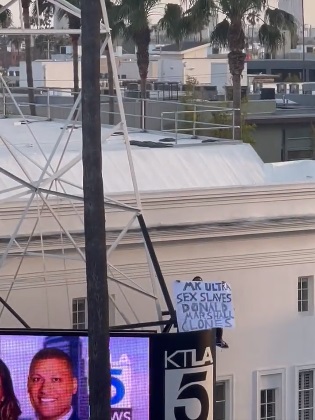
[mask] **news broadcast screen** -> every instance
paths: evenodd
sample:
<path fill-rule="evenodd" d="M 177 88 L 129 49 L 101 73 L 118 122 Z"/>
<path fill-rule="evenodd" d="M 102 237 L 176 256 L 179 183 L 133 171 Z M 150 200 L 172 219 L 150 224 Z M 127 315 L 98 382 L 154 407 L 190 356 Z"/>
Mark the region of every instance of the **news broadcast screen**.
<path fill-rule="evenodd" d="M 0 420 L 89 420 L 88 385 L 88 338 L 84 336 L 70 335 L 65 336 L 25 335 L 0 334 Z M 110 341 L 111 369 L 111 392 L 112 420 L 144 420 L 149 419 L 149 338 L 142 336 L 131 337 L 127 336 L 113 336 Z"/>

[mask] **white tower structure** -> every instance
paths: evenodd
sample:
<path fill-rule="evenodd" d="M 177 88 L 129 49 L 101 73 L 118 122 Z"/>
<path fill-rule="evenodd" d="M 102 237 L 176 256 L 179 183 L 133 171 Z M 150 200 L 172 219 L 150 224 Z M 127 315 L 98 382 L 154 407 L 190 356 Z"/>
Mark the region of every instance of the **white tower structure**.
<path fill-rule="evenodd" d="M 47 327 L 66 328 L 66 325 L 56 325 L 59 321 L 52 322 L 47 314 L 46 322 L 42 322 L 43 313 L 38 309 L 51 306 L 58 307 L 61 301 L 68 302 L 69 310 L 64 312 L 59 319 L 66 319 L 71 326 L 71 290 L 74 284 L 80 284 L 81 290 L 85 288 L 85 267 L 83 211 L 82 164 L 81 152 L 82 146 L 82 131 L 78 121 L 81 108 L 81 94 L 80 92 L 64 123 L 57 123 L 41 117 L 26 118 L 10 89 L 0 73 L 2 86 L 18 110 L 19 118 L 10 127 L 17 126 L 21 128 L 12 141 L 5 129 L 7 119 L 0 123 L 0 224 L 1 240 L 0 263 L 0 303 L 0 326 L 10 327 L 20 325 L 13 322 L 12 314 L 23 326 Z M 128 326 L 151 320 L 162 326 L 162 312 L 158 298 L 164 296 L 167 310 L 173 317 L 174 311 L 144 220 L 131 149 L 106 9 L 105 0 L 99 0 L 103 17 L 99 30 L 106 35 L 100 50 L 101 56 L 108 45 L 112 64 L 119 120 L 115 126 L 102 130 L 103 171 L 105 181 L 112 176 L 114 187 L 108 185 L 104 187 L 108 246 L 108 275 L 110 299 L 116 314 L 115 325 Z M 132 269 L 124 273 L 118 248 L 131 229 L 143 246 L 143 256 L 140 275 L 136 260 Z M 11 0 L 0 9 L 0 13 L 19 3 L 20 28 L 0 29 L 0 34 L 17 36 L 75 34 L 82 31 L 65 28 L 42 29 L 38 28 L 25 29 L 23 21 L 21 0 Z M 80 18 L 81 11 L 66 0 L 49 0 L 55 6 Z M 38 294 L 37 303 L 32 305 L 19 316 L 19 304 Z M 119 193 L 119 178 L 128 184 L 128 197 Z M 137 304 L 140 295 L 149 300 L 151 310 L 145 309 Z M 117 168 L 108 156 L 108 151 L 119 154 L 120 164 Z M 37 121 L 48 125 L 45 131 L 38 130 Z M 50 130 L 51 124 L 56 124 L 54 133 Z M 34 2 L 38 9 L 38 0 Z M 128 240 L 123 244 L 128 247 Z"/>

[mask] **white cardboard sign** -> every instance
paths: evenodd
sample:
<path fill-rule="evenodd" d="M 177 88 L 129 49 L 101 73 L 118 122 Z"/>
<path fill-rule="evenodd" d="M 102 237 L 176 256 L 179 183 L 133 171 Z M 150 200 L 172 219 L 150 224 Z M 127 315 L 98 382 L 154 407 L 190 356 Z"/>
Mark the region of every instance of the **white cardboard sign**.
<path fill-rule="evenodd" d="M 185 332 L 199 330 L 203 330 L 215 328 L 232 328 L 235 326 L 234 313 L 231 288 L 226 282 L 184 281 L 175 281 L 173 285 L 173 292 L 175 301 L 178 327 L 178 332 Z"/>

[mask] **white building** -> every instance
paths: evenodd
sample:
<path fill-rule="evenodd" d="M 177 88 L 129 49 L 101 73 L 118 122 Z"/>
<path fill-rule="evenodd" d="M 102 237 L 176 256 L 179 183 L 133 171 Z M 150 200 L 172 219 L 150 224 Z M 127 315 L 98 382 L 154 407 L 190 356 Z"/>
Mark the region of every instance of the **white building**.
<path fill-rule="evenodd" d="M 195 78 L 200 85 L 206 84 L 214 86 L 217 86 L 219 95 L 225 93 L 225 86 L 232 86 L 232 79 L 230 74 L 227 56 L 227 51 L 214 51 L 213 47 L 208 43 L 191 42 L 183 42 L 179 48 L 174 44 L 162 48 L 160 53 L 159 62 L 159 81 L 186 83 L 189 77 Z M 245 64 L 242 80 L 242 85 L 247 86 L 247 67 Z"/>
<path fill-rule="evenodd" d="M 34 88 L 56 88 L 67 89 L 69 90 L 73 88 L 73 62 L 71 58 L 66 61 L 42 60 L 37 60 L 32 62 L 33 76 Z M 20 87 L 27 87 L 26 63 L 22 61 L 20 63 Z M 79 60 L 79 83 L 81 86 L 81 60 Z"/>
<path fill-rule="evenodd" d="M 208 280 L 227 281 L 232 286 L 237 328 L 225 332 L 224 337 L 230 347 L 217 353 L 217 378 L 220 385 L 220 404 L 224 420 L 314 420 L 315 332 L 314 328 L 315 220 L 315 161 L 264 164 L 249 145 L 230 142 L 204 143 L 189 140 L 170 148 L 131 147 L 146 219 L 162 270 L 169 286 L 176 279 L 191 279 L 197 274 Z M 8 303 L 34 328 L 56 328 L 83 327 L 86 322 L 86 289 L 84 263 L 57 221 L 63 225 L 74 239 L 79 249 L 83 249 L 82 224 L 82 204 L 55 198 L 48 201 L 49 207 L 42 208 L 42 201 L 34 200 L 0 271 L 0 294 L 4 299 L 11 288 Z M 15 160 L 3 144 L 0 148 L 0 188 L 1 192 L 0 223 L 2 256 L 29 199 L 15 181 L 4 174 L 4 169 L 23 179 L 36 179 L 45 160 L 38 151 L 32 134 L 15 119 L 5 119 L 0 122 L 0 135 L 14 146 Z M 103 145 L 104 190 L 107 196 L 121 199 L 132 205 L 130 175 L 121 137 L 116 135 Z M 138 230 L 132 230 L 124 238 L 121 245 L 111 256 L 111 263 L 146 290 L 150 287 L 148 266 Z M 127 289 L 130 308 L 116 283 L 110 282 L 110 293 L 116 304 L 123 308 L 128 319 L 134 321 L 133 309 L 141 321 L 156 318 L 154 305 L 145 297 Z M 76 185 L 82 178 L 81 161 L 67 170 L 65 166 L 81 152 L 81 130 L 76 129 L 62 164 L 60 179 L 67 193 L 82 194 Z M 46 155 L 50 152 L 62 127 L 60 122 L 38 122 L 29 125 Z M 126 212 L 107 209 L 107 243 L 114 243 L 119 229 L 126 223 Z M 162 137 L 160 133 L 131 133 L 130 139 L 158 141 Z M 0 327 L 19 327 L 18 322 L 5 310 L 0 319 Z M 27 253 L 19 266 L 22 252 L 41 210 L 42 215 Z M 121 314 L 112 307 L 111 323 L 122 324 Z M 57 151 L 52 166 L 56 166 L 62 153 Z M 118 274 L 121 281 L 126 279 Z"/>
<path fill-rule="evenodd" d="M 73 63 L 72 56 L 68 56 L 63 54 L 61 55 L 55 55 L 56 59 L 46 60 L 37 60 L 32 62 L 34 86 L 36 88 L 56 88 L 69 89 L 73 88 Z M 139 80 L 139 72 L 135 54 L 131 54 L 117 55 L 116 57 L 116 62 L 119 78 L 123 80 Z M 148 71 L 148 79 L 158 80 L 158 60 L 157 56 L 151 56 Z M 20 62 L 20 80 L 20 87 L 27 87 L 26 62 Z M 104 77 L 108 73 L 107 56 L 101 56 L 101 73 Z M 79 83 L 81 87 L 81 60 L 79 57 Z"/>

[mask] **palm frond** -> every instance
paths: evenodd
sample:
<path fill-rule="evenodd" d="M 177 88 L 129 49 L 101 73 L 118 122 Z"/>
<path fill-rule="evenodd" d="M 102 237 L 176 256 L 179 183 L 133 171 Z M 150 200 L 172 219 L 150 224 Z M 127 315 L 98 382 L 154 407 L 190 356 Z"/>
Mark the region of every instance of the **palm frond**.
<path fill-rule="evenodd" d="M 131 37 L 135 40 L 136 36 L 138 38 L 140 33 L 146 34 L 146 38 L 149 30 L 150 32 L 150 16 L 155 6 L 159 4 L 160 0 L 119 0 L 117 4 L 119 8 L 119 13 L 120 19 L 125 22 L 125 38 Z"/>
<path fill-rule="evenodd" d="M 68 12 L 61 8 L 60 7 L 57 11 L 57 18 L 59 21 L 66 17 L 68 21 L 69 30 L 70 29 L 80 29 L 81 25 L 81 19 L 69 12 Z M 78 8 L 82 7 L 81 6 L 81 1 L 79 0 L 68 0 L 69 3 Z"/>
<path fill-rule="evenodd" d="M 274 50 L 278 48 L 283 45 L 284 41 L 284 36 L 282 31 L 277 27 L 265 23 L 260 27 L 259 32 L 259 37 L 260 43 L 266 47 L 270 50 Z"/>
<path fill-rule="evenodd" d="M 163 16 L 158 23 L 158 26 L 163 30 L 164 30 L 168 38 L 175 41 L 178 45 L 186 34 L 188 30 L 187 20 L 184 15 L 184 12 L 181 6 L 177 4 L 170 3 L 165 6 L 165 11 Z"/>
<path fill-rule="evenodd" d="M 297 23 L 293 15 L 281 9 L 276 8 L 276 9 L 267 8 L 265 12 L 265 22 L 274 27 L 279 29 L 280 30 L 288 30 L 291 34 L 295 34 L 297 30 Z"/>
<path fill-rule="evenodd" d="M 111 35 L 112 39 L 114 39 L 123 34 L 125 30 L 125 23 L 121 17 L 120 8 L 118 5 L 109 0 L 106 0 L 106 4 L 107 10 L 108 15 L 109 25 L 111 29 Z"/>
<path fill-rule="evenodd" d="M 226 19 L 224 19 L 224 20 L 217 24 L 212 33 L 211 32 L 210 40 L 211 44 L 220 46 L 225 47 L 227 47 L 229 38 L 230 22 Z"/>
<path fill-rule="evenodd" d="M 160 28 L 167 31 L 171 25 L 180 22 L 183 16 L 183 10 L 181 6 L 177 4 L 169 3 L 165 5 L 164 16 L 159 20 L 159 24 Z"/>
<path fill-rule="evenodd" d="M 217 5 L 214 0 L 194 0 L 196 1 L 190 3 L 190 7 L 187 11 L 186 14 L 191 16 L 198 20 L 198 19 L 204 22 L 209 21 L 210 18 L 216 14 L 218 10 Z"/>
<path fill-rule="evenodd" d="M 38 10 L 40 15 L 47 12 L 52 12 L 55 10 L 55 6 L 47 0 L 38 0 Z M 37 18 L 37 7 L 36 2 L 33 2 L 31 8 L 31 13 L 34 18 Z"/>
<path fill-rule="evenodd" d="M 7 28 L 11 26 L 13 21 L 12 13 L 11 10 L 7 9 L 5 11 L 0 14 L 0 26 L 3 28 Z M 3 5 L 0 5 L 0 9 L 2 6 Z"/>

